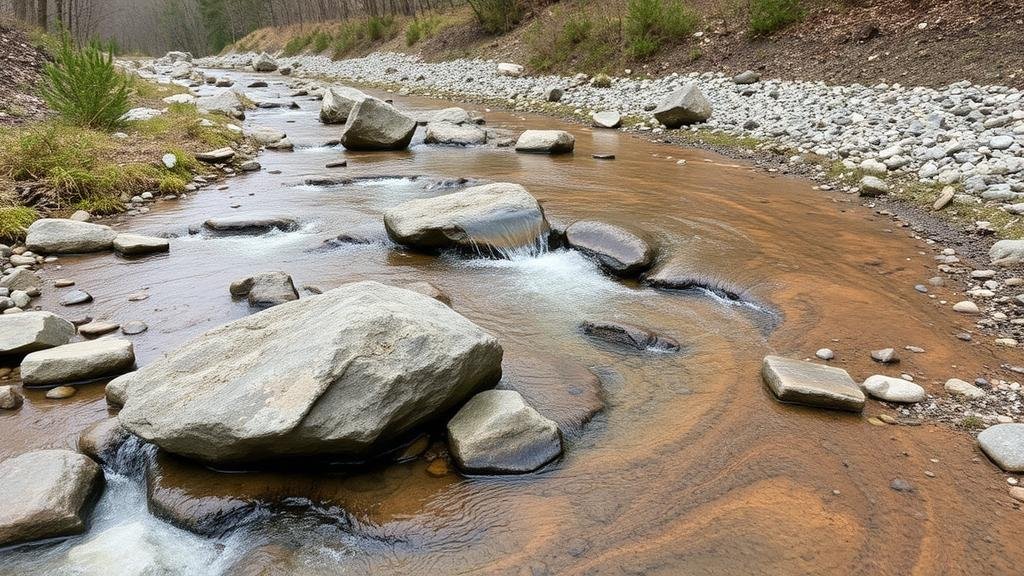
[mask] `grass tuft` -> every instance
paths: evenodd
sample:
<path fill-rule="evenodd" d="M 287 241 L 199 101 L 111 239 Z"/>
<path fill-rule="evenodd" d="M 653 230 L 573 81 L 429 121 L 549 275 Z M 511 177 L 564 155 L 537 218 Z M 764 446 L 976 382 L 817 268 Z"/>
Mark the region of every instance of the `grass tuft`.
<path fill-rule="evenodd" d="M 804 10 L 800 0 L 751 0 L 749 27 L 752 33 L 762 35 L 770 34 L 802 19 L 804 15 Z"/>
<path fill-rule="evenodd" d="M 0 241 L 7 242 L 13 242 L 23 237 L 28 226 L 40 217 L 38 212 L 32 208 L 20 206 L 0 206 Z"/>

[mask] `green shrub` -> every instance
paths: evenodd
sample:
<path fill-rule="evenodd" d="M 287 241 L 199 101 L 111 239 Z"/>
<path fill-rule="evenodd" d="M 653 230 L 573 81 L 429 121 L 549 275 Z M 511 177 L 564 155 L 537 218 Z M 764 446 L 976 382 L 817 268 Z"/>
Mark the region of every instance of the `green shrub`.
<path fill-rule="evenodd" d="M 130 81 L 114 67 L 112 52 L 105 53 L 93 44 L 78 51 L 73 45 L 69 36 L 65 34 L 52 62 L 45 66 L 41 94 L 50 106 L 70 122 L 86 127 L 107 129 L 115 127 L 130 107 Z"/>
<path fill-rule="evenodd" d="M 749 29 L 756 34 L 769 34 L 803 18 L 804 12 L 800 0 L 751 0 Z"/>
<path fill-rule="evenodd" d="M 633 57 L 639 59 L 647 58 L 657 52 L 665 42 L 676 42 L 691 36 L 700 22 L 700 15 L 681 0 L 669 2 L 662 0 L 629 0 L 624 28 L 627 52 Z"/>
<path fill-rule="evenodd" d="M 24 236 L 26 230 L 35 220 L 39 218 L 39 214 L 34 209 L 20 206 L 0 206 L 0 241 L 7 242 L 18 240 Z"/>
<path fill-rule="evenodd" d="M 307 35 L 300 34 L 300 35 L 292 37 L 285 45 L 282 51 L 283 56 L 293 56 L 298 54 L 304 50 L 313 40 L 313 36 L 311 34 Z"/>
<path fill-rule="evenodd" d="M 410 22 L 406 30 L 406 45 L 411 47 L 421 40 L 433 36 L 441 25 L 441 19 L 435 16 L 426 16 L 428 17 L 417 18 Z"/>
<path fill-rule="evenodd" d="M 467 0 L 482 28 L 487 32 L 493 34 L 499 34 L 507 32 L 513 28 L 522 18 L 522 9 L 519 0 Z"/>
<path fill-rule="evenodd" d="M 556 19 L 538 20 L 529 27 L 524 37 L 529 53 L 528 63 L 531 68 L 542 71 L 557 69 L 591 72 L 605 70 L 614 64 L 619 43 L 619 26 L 617 21 L 607 17 L 593 19 L 582 13 L 573 15 L 561 23 Z"/>
<path fill-rule="evenodd" d="M 312 44 L 314 52 L 321 53 L 329 47 L 331 40 L 331 36 L 322 30 L 317 30 L 314 35 Z"/>

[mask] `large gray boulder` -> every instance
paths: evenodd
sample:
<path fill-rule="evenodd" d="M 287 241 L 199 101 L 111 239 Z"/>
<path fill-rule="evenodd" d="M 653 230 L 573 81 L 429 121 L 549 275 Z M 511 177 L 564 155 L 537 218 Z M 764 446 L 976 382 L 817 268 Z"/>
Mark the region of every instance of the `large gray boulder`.
<path fill-rule="evenodd" d="M 695 83 L 689 83 L 665 97 L 654 111 L 654 115 L 657 120 L 668 128 L 674 129 L 682 126 L 706 121 L 712 115 L 712 107 L 710 103 L 701 92 Z"/>
<path fill-rule="evenodd" d="M 431 122 L 427 124 L 424 142 L 428 144 L 453 145 L 459 146 L 480 145 L 485 144 L 487 140 L 486 131 L 475 125 L 469 124 L 456 124 L 449 122 Z"/>
<path fill-rule="evenodd" d="M 813 363 L 774 356 L 766 356 L 763 361 L 762 376 L 765 382 L 780 401 L 810 406 L 860 412 L 866 400 L 863 393 L 845 370 Z"/>
<path fill-rule="evenodd" d="M 990 259 L 992 264 L 1008 266 L 1012 265 L 1016 265 L 1024 262 L 1024 240 L 1001 240 L 994 243 L 989 252 Z"/>
<path fill-rule="evenodd" d="M 368 96 L 362 92 L 353 88 L 341 86 L 334 86 L 324 90 L 319 117 L 321 122 L 325 124 L 341 124 L 346 123 L 353 107 Z"/>
<path fill-rule="evenodd" d="M 272 72 L 278 69 L 278 64 L 274 58 L 267 53 L 263 52 L 252 60 L 252 67 L 255 72 Z"/>
<path fill-rule="evenodd" d="M 393 440 L 449 411 L 477 390 L 494 384 L 500 379 L 502 349 L 493 337 L 440 302 L 419 293 L 373 282 L 361 282 L 342 286 L 324 294 L 282 304 L 213 329 L 154 362 L 111 383 L 107 395 L 125 403 L 118 417 L 128 430 L 170 452 L 208 462 L 243 462 L 278 457 L 327 455 L 361 459 L 390 444 Z"/>
<path fill-rule="evenodd" d="M 557 458 L 562 453 L 562 437 L 557 424 L 526 404 L 519 392 L 511 390 L 487 390 L 478 394 L 468 401 L 448 423 L 449 449 L 459 467 L 467 472 L 508 474 L 532 472 Z"/>
<path fill-rule="evenodd" d="M 246 296 L 250 305 L 255 307 L 264 308 L 278 305 L 293 300 L 297 300 L 299 296 L 290 275 L 281 271 L 272 271 L 257 274 L 252 276 L 237 280 L 230 285 L 229 290 L 232 296 L 239 297 Z"/>
<path fill-rule="evenodd" d="M 977 440 L 980 447 L 1000 468 L 1007 472 L 1014 473 L 1024 472 L 1024 423 L 1006 423 L 992 426 L 987 428 L 978 435 Z"/>
<path fill-rule="evenodd" d="M 0 547 L 17 543 L 80 533 L 85 530 L 87 514 L 90 506 L 102 485 L 103 475 L 99 466 L 86 456 L 66 450 L 41 450 L 24 454 L 0 462 L 0 484 L 3 488 L 4 505 L 0 507 Z"/>
<path fill-rule="evenodd" d="M 606 271 L 618 276 L 625 277 L 635 276 L 651 267 L 654 257 L 654 250 L 642 237 L 620 227 L 597 221 L 578 221 L 569 226 L 565 231 L 567 244 L 572 247 L 596 259 Z"/>
<path fill-rule="evenodd" d="M 467 188 L 461 191 L 436 197 L 408 201 L 385 212 L 384 221 L 388 236 L 397 243 L 416 248 L 430 250 L 452 248 L 462 248 L 480 250 L 499 250 L 532 244 L 549 230 L 541 205 L 521 185 L 509 183 L 495 183 Z"/>
<path fill-rule="evenodd" d="M 575 138 L 571 133 L 560 130 L 525 130 L 516 141 L 515 148 L 517 152 L 559 154 L 572 152 L 575 144 Z"/>
<path fill-rule="evenodd" d="M 67 219 L 55 219 L 47 218 L 37 220 L 29 226 L 26 238 L 26 246 L 31 250 L 50 254 L 67 253 L 84 253 L 100 251 L 111 249 L 117 234 L 113 229 L 107 226 Z"/>
<path fill-rule="evenodd" d="M 407 148 L 414 134 L 416 127 L 416 120 L 400 112 L 392 106 L 376 98 L 366 97 L 354 105 L 349 115 L 345 130 L 341 133 L 341 143 L 346 149 L 361 150 L 397 150 Z"/>
<path fill-rule="evenodd" d="M 30 353 L 22 360 L 21 369 L 22 381 L 27 385 L 37 385 L 56 384 L 88 380 L 119 373 L 131 369 L 135 359 L 132 343 L 126 340 L 110 338 L 78 342 Z"/>
<path fill-rule="evenodd" d="M 0 355 L 27 353 L 63 345 L 68 343 L 75 334 L 76 330 L 72 323 L 52 313 L 43 311 L 32 311 L 18 314 L 0 315 Z"/>

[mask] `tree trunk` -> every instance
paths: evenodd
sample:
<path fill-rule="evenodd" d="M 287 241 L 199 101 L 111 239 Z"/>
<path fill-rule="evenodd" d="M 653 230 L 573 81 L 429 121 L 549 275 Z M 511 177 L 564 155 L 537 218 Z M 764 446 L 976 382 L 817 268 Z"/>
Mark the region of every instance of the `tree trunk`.
<path fill-rule="evenodd" d="M 44 30 L 47 30 L 48 20 L 48 0 L 36 0 L 36 8 L 37 22 L 38 26 Z"/>

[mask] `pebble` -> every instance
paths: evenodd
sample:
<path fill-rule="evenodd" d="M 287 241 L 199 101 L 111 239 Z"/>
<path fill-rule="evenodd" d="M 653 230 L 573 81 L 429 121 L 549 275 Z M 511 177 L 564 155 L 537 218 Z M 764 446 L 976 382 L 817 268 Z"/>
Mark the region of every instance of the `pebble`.
<path fill-rule="evenodd" d="M 980 311 L 978 306 L 974 302 L 965 300 L 958 302 L 953 306 L 953 310 L 960 313 L 969 314 L 978 314 Z"/>
<path fill-rule="evenodd" d="M 51 389 L 46 392 L 45 397 L 51 399 L 65 399 L 74 395 L 78 390 L 72 386 L 58 386 Z"/>
<path fill-rule="evenodd" d="M 75 285 L 74 280 L 68 279 L 58 279 L 54 281 L 54 286 L 58 288 L 69 287 Z"/>
<path fill-rule="evenodd" d="M 127 335 L 135 335 L 140 334 L 148 330 L 148 325 L 141 321 L 133 320 L 124 323 L 121 327 L 122 332 Z"/>
<path fill-rule="evenodd" d="M 117 330 L 120 325 L 112 323 L 99 321 L 95 321 L 79 326 L 78 330 L 80 335 L 87 337 L 96 337 Z"/>

